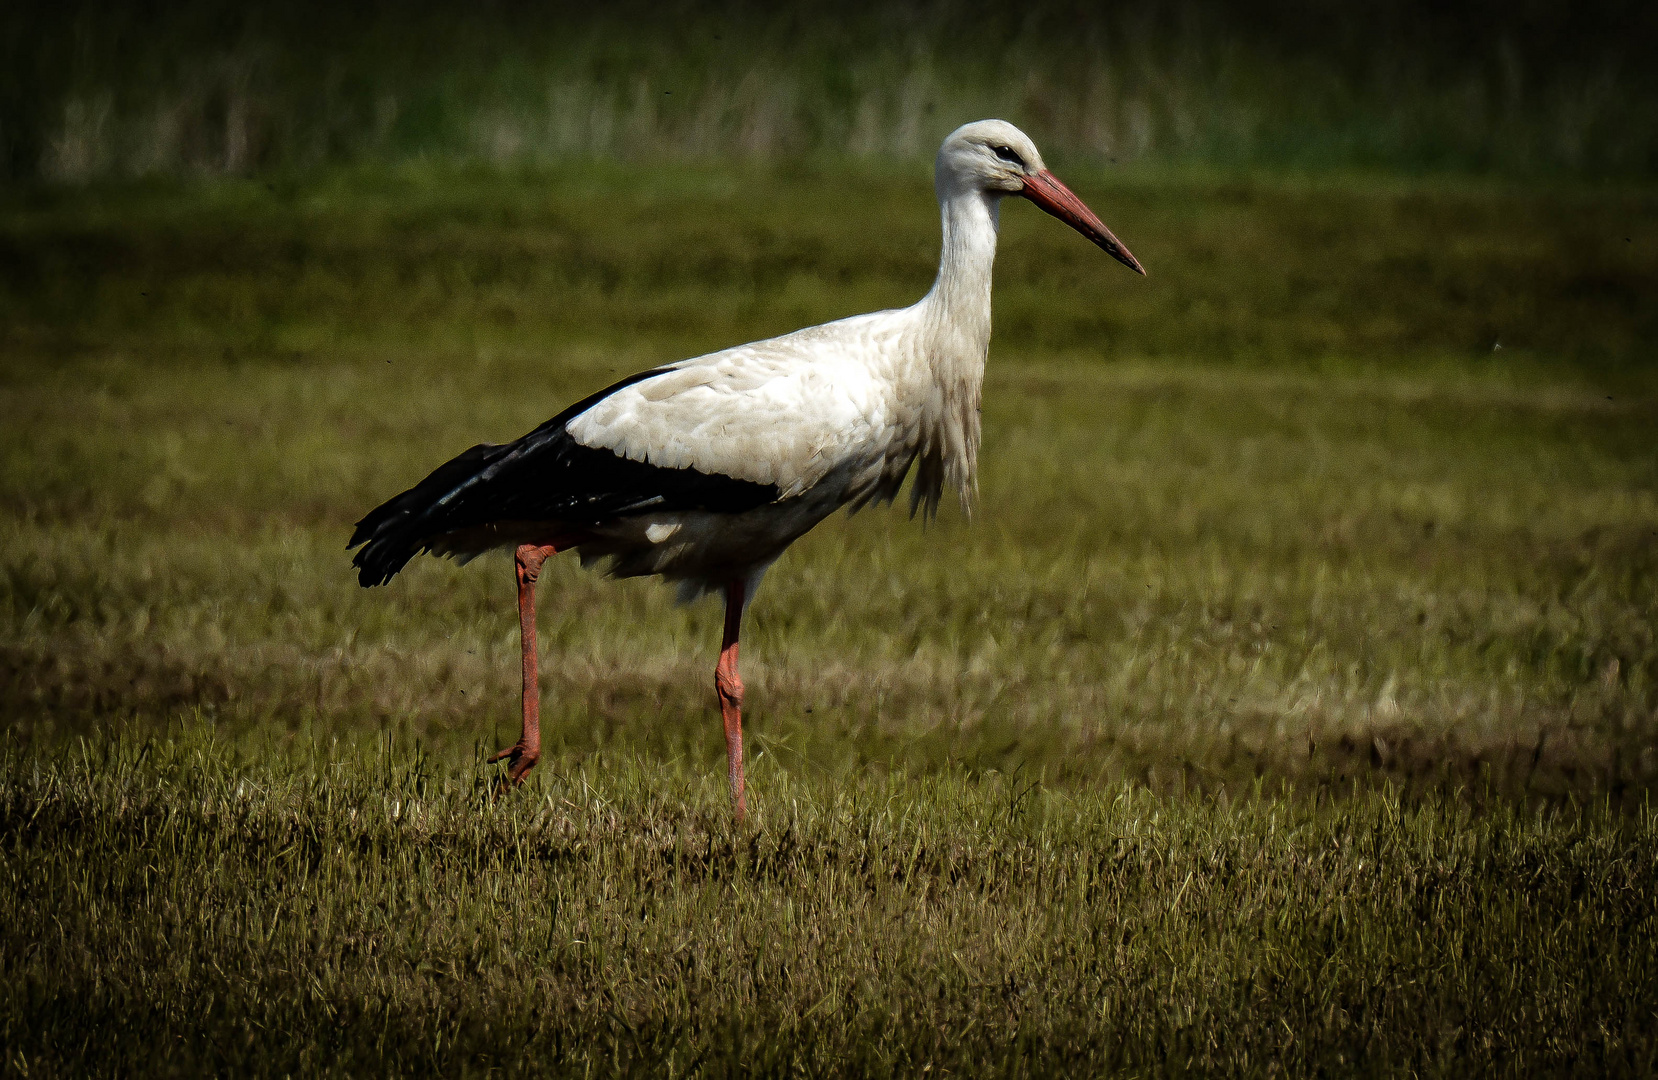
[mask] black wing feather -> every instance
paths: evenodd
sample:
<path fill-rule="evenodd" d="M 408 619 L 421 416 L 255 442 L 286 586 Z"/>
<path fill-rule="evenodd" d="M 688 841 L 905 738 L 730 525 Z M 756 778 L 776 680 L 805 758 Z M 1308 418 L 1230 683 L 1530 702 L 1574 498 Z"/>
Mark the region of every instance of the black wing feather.
<path fill-rule="evenodd" d="M 448 534 L 503 522 L 555 522 L 576 529 L 645 510 L 741 512 L 778 500 L 778 487 L 685 468 L 665 468 L 580 444 L 566 430 L 569 422 L 611 394 L 668 369 L 655 369 L 635 374 L 577 403 L 513 443 L 476 445 L 440 466 L 417 485 L 380 505 L 358 522 L 347 549 L 361 547 L 352 560 L 364 587 L 386 583 L 414 556 Z"/>

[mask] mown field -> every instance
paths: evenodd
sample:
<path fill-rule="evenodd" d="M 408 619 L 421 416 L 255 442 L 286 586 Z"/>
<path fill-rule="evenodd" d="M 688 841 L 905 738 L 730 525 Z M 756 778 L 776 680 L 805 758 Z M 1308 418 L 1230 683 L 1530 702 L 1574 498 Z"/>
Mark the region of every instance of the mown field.
<path fill-rule="evenodd" d="M 542 577 L 544 761 L 523 791 L 494 802 L 484 757 L 515 736 L 517 636 L 509 560 L 415 563 L 387 589 L 359 590 L 343 548 L 353 520 L 460 448 L 518 435 L 584 392 L 649 364 L 920 296 L 931 279 L 938 223 L 925 173 L 592 166 L 551 173 L 403 168 L 286 180 L 11 189 L 0 202 L 0 1030 L 6 1070 L 20 1074 L 390 1072 L 848 1075 L 1355 1072 L 1650 1073 L 1658 1062 L 1658 393 L 1658 197 L 1644 189 L 1522 189 L 1475 181 L 1140 172 L 1069 177 L 1151 271 L 1141 281 L 1026 205 L 1005 210 L 979 507 L 924 528 L 889 509 L 830 520 L 769 574 L 745 633 L 752 821 L 729 823 L 712 686 L 716 606 L 673 607 L 669 590 L 553 564 Z"/>

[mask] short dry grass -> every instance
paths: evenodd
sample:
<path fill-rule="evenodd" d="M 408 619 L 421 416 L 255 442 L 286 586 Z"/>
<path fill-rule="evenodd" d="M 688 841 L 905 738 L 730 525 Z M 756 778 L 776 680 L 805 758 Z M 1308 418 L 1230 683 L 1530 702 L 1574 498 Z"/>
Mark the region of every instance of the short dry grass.
<path fill-rule="evenodd" d="M 937 229 L 926 179 L 679 171 L 649 178 L 388 174 L 281 183 L 13 193 L 0 215 L 0 711 L 9 730 L 0 793 L 0 1042 L 14 1071 L 483 1071 L 1025 1072 L 1650 1071 L 1655 1055 L 1653 783 L 1658 779 L 1658 397 L 1651 367 L 1658 205 L 1644 192 L 1520 192 L 1473 185 L 1151 176 L 1076 184 L 1153 271 L 1141 282 L 1026 206 L 1006 212 L 979 513 L 923 529 L 886 510 L 826 522 L 768 576 L 745 638 L 754 823 L 727 824 L 710 684 L 718 611 L 673 607 L 665 589 L 554 565 L 542 585 L 547 758 L 521 797 L 490 803 L 481 756 L 514 736 L 516 630 L 508 564 L 416 562 L 386 590 L 358 590 L 342 543 L 360 513 L 471 442 L 515 436 L 612 374 L 857 310 L 910 302 L 927 286 Z"/>
<path fill-rule="evenodd" d="M 7 853 L 0 903 L 5 928 L 0 1022 L 10 1069 L 20 1073 L 558 1073 L 826 1075 L 1194 1073 L 1650 1073 L 1658 1053 L 1654 1027 L 1658 816 L 1439 801 L 1409 806 L 1385 794 L 1326 800 L 1165 798 L 1125 785 L 1064 787 L 934 765 L 837 782 L 805 770 L 765 770 L 751 828 L 733 829 L 716 771 L 618 753 L 558 757 L 522 797 L 492 804 L 472 765 L 444 765 L 408 743 L 229 749 L 216 734 L 193 729 L 48 763 L 8 756 L 0 812 Z"/>

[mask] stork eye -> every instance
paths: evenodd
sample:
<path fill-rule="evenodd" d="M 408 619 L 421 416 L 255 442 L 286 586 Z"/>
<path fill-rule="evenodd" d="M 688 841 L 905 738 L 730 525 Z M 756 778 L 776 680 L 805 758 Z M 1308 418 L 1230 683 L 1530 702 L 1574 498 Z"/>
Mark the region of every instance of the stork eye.
<path fill-rule="evenodd" d="M 993 152 L 1002 160 L 1015 164 L 1022 168 L 1025 168 L 1025 163 L 1021 157 L 1008 146 L 1002 145 L 993 147 Z"/>

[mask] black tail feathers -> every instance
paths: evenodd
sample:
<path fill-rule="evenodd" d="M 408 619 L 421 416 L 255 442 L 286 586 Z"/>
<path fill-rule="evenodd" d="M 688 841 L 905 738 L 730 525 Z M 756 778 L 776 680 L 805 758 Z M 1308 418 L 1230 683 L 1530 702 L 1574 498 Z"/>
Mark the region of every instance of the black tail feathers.
<path fill-rule="evenodd" d="M 387 583 L 419 551 L 421 544 L 411 536 L 407 525 L 411 514 L 407 511 L 396 511 L 394 507 L 395 499 L 376 510 L 359 523 L 348 548 L 363 545 L 353 558 L 353 566 L 359 570 L 359 582 L 365 588 Z M 381 513 L 388 510 L 394 510 L 390 515 Z"/>
<path fill-rule="evenodd" d="M 352 560 L 364 588 L 388 583 L 414 555 L 430 548 L 435 538 L 475 523 L 458 519 L 458 507 L 449 505 L 454 495 L 492 462 L 505 447 L 493 444 L 478 444 L 447 462 L 415 486 L 378 506 L 358 522 L 346 549 L 359 548 Z"/>

